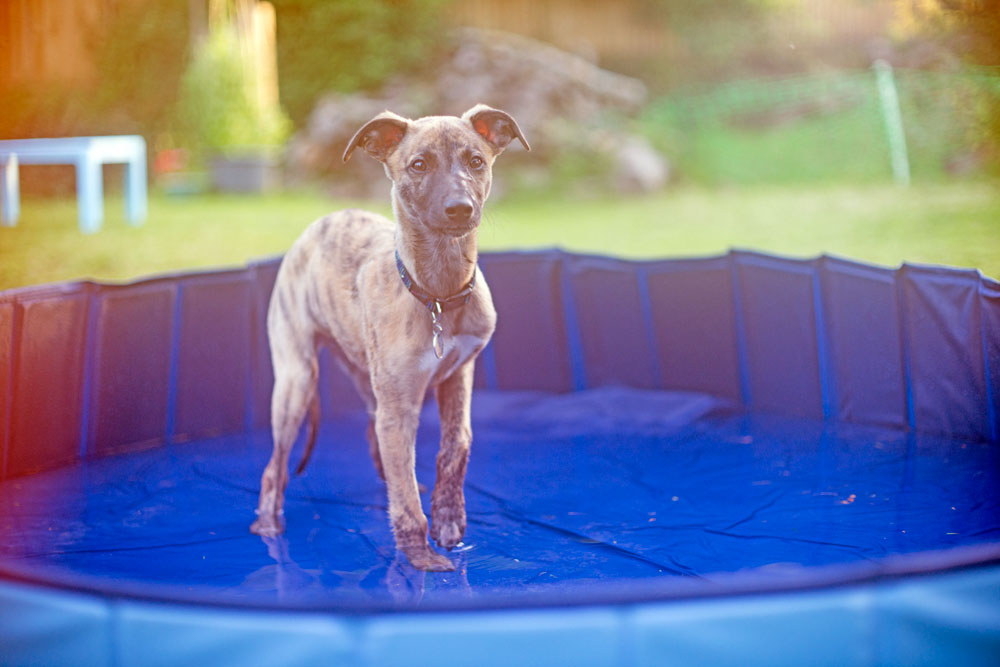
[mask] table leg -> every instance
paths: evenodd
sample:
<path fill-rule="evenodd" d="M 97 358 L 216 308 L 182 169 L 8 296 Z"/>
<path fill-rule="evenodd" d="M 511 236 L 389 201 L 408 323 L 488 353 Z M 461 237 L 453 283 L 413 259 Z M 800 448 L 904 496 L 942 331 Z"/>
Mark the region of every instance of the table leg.
<path fill-rule="evenodd" d="M 2 215 L 0 215 L 0 224 L 11 227 L 15 226 L 19 217 L 19 181 L 18 160 L 16 155 L 10 155 L 2 164 L 2 174 L 0 174 L 0 198 L 2 198 Z"/>
<path fill-rule="evenodd" d="M 133 226 L 139 226 L 147 217 L 147 185 L 146 160 L 144 153 L 126 163 L 124 176 L 125 202 L 126 220 Z"/>
<path fill-rule="evenodd" d="M 100 229 L 103 219 L 103 188 L 101 162 L 86 155 L 80 158 L 76 163 L 77 177 L 77 191 L 79 214 L 79 228 L 84 233 L 94 233 Z"/>

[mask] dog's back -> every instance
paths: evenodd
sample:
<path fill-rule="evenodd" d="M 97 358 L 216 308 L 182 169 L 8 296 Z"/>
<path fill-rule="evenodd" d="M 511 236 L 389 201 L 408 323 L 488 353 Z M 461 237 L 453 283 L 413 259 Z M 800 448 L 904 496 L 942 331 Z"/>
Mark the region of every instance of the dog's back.
<path fill-rule="evenodd" d="M 291 336 L 298 345 L 316 345 L 318 336 L 324 338 L 331 337 L 351 364 L 364 368 L 364 352 L 355 333 L 361 326 L 357 279 L 362 267 L 369 262 L 392 257 L 395 224 L 383 216 L 359 209 L 349 209 L 329 214 L 313 222 L 288 250 L 281 264 L 271 298 L 268 314 L 268 333 L 273 338 L 278 335 Z"/>

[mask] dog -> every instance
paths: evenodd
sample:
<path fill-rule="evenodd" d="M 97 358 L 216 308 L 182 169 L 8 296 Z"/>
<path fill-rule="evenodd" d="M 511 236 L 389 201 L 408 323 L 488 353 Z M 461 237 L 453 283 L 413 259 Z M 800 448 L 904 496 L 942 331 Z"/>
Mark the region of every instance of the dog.
<path fill-rule="evenodd" d="M 358 147 L 382 164 L 392 184 L 391 197 L 395 221 L 362 210 L 345 210 L 325 216 L 311 224 L 283 257 L 271 296 L 267 324 L 275 380 L 271 407 L 273 452 L 262 475 L 257 515 L 250 531 L 268 538 L 284 532 L 283 503 L 290 451 L 308 410 L 310 416 L 306 450 L 298 471 L 303 469 L 313 448 L 319 418 L 317 348 L 325 344 L 352 379 L 365 402 L 369 417 L 367 436 L 376 470 L 387 486 L 390 521 L 397 547 L 417 570 L 453 571 L 452 561 L 431 547 L 415 474 L 415 438 L 425 393 L 435 391 L 442 432 L 432 499 L 430 534 L 438 546 L 451 550 L 464 538 L 466 519 L 463 486 L 472 439 L 470 408 L 475 360 L 491 338 L 497 320 L 490 291 L 478 267 L 477 231 L 491 186 L 493 162 L 515 138 L 531 150 L 515 120 L 503 111 L 479 104 L 460 116 L 430 116 L 411 121 L 386 110 L 360 128 L 344 150 L 344 163 Z"/>

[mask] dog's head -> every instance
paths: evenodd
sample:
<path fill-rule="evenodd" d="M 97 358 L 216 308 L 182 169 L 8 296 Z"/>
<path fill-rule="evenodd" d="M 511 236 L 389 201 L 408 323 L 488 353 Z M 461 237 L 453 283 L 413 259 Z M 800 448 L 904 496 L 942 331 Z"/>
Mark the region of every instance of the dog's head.
<path fill-rule="evenodd" d="M 493 161 L 516 137 L 528 151 L 529 146 L 513 118 L 505 112 L 480 104 L 459 117 L 435 116 L 409 120 L 387 111 L 377 116 L 363 126 L 350 141 L 343 156 L 345 163 L 357 147 L 384 164 L 387 175 L 393 182 L 393 204 L 397 212 L 437 233 L 458 237 L 467 234 L 478 226 L 484 203 L 490 191 Z"/>

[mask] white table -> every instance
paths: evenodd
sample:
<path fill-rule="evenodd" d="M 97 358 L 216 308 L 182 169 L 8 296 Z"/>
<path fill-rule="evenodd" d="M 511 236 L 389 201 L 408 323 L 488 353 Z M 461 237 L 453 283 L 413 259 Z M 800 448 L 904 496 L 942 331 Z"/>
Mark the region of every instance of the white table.
<path fill-rule="evenodd" d="M 76 168 L 79 227 L 85 234 L 99 231 L 103 220 L 103 191 L 102 164 L 122 163 L 126 165 L 124 178 L 126 218 L 131 225 L 140 225 L 147 217 L 146 146 L 142 136 L 127 135 L 123 136 L 105 136 L 4 140 L 0 141 L 0 197 L 2 201 L 2 225 L 14 227 L 19 216 L 19 189 L 18 164 L 71 164 Z"/>

